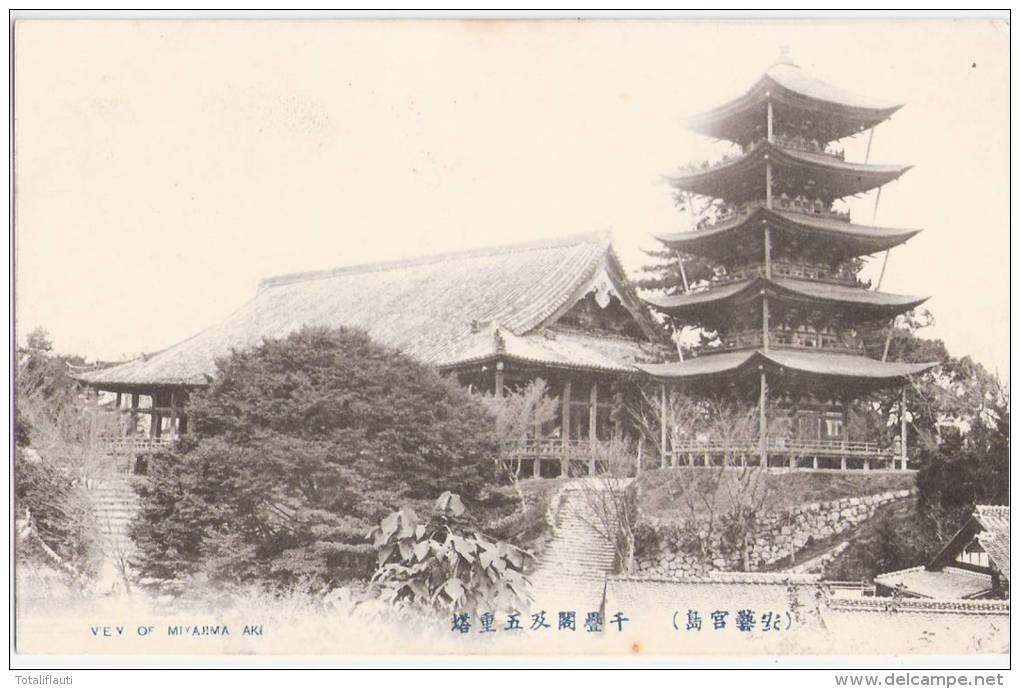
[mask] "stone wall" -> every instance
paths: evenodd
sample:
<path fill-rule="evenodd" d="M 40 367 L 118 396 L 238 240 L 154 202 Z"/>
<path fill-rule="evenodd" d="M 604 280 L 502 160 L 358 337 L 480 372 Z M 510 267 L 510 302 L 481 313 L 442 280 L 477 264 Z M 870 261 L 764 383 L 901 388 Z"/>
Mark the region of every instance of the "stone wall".
<path fill-rule="evenodd" d="M 757 521 L 749 551 L 749 559 L 752 571 L 776 564 L 816 542 L 829 539 L 852 528 L 872 516 L 879 506 L 915 494 L 913 489 L 801 505 L 789 511 L 767 513 Z M 655 534 L 659 545 L 655 552 L 641 553 L 637 559 L 636 575 L 666 578 L 689 578 L 703 576 L 713 571 L 732 571 L 741 569 L 739 551 L 726 538 L 718 525 L 709 533 L 706 520 L 699 520 L 693 524 L 642 517 Z"/>

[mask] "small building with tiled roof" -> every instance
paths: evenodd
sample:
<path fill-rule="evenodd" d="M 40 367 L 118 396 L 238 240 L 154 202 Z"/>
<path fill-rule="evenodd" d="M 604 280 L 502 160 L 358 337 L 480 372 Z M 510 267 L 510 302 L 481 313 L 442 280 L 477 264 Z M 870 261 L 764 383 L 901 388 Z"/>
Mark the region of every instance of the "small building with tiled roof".
<path fill-rule="evenodd" d="M 150 435 L 140 443 L 165 443 L 188 426 L 182 407 L 190 392 L 207 384 L 216 371 L 216 361 L 234 351 L 256 346 L 267 338 L 282 338 L 305 326 L 348 327 L 363 330 L 377 342 L 403 352 L 456 377 L 467 387 L 494 394 L 541 377 L 563 404 L 561 417 L 532 450 L 554 460 L 548 471 L 557 471 L 567 447 L 589 445 L 592 438 L 607 439 L 617 430 L 610 419 L 620 384 L 639 374 L 636 364 L 661 360 L 661 330 L 633 290 L 611 246 L 609 233 L 600 232 L 521 244 L 276 277 L 264 280 L 251 300 L 221 322 L 155 354 L 107 368 L 75 375 L 93 388 L 117 393 L 119 405 L 134 414 L 150 415 Z M 534 471 L 547 471 L 536 460 Z"/>
<path fill-rule="evenodd" d="M 978 505 L 969 519 L 957 533 L 928 564 L 875 576 L 875 581 L 880 593 L 893 594 L 907 597 L 941 599 L 967 599 L 1004 598 L 1008 596 L 1010 570 L 1009 561 L 1009 507 Z"/>

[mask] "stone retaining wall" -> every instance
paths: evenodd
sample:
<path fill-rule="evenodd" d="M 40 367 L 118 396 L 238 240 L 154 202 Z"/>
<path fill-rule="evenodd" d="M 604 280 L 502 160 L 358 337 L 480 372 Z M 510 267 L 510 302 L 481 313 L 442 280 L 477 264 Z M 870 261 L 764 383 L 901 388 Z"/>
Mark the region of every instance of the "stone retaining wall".
<path fill-rule="evenodd" d="M 916 488 L 802 505 L 787 512 L 770 512 L 758 521 L 749 551 L 751 569 L 758 569 L 776 564 L 815 542 L 831 538 L 852 528 L 872 516 L 879 506 L 915 494 Z M 641 576 L 671 578 L 689 578 L 703 576 L 712 571 L 732 571 L 741 569 L 739 551 L 728 543 L 718 527 L 710 534 L 706 532 L 707 524 L 700 520 L 694 526 L 645 517 L 645 521 L 657 533 L 659 544 L 657 552 L 638 557 L 636 574 Z M 701 547 L 703 541 L 708 555 L 702 555 Z"/>

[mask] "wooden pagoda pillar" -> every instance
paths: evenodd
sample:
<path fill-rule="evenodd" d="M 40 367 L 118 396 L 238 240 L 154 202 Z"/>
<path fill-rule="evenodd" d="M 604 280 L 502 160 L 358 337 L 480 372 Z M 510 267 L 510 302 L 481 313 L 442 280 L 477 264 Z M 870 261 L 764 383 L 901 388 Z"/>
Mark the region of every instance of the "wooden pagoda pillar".
<path fill-rule="evenodd" d="M 901 469 L 906 471 L 908 462 L 907 445 L 907 432 L 906 409 L 906 385 L 903 385 L 901 389 L 900 412 L 900 451 Z"/>
<path fill-rule="evenodd" d="M 759 443 L 760 465 L 764 471 L 768 466 L 768 446 L 766 413 L 767 401 L 767 378 L 764 367 L 760 367 L 759 396 Z M 769 315 L 767 294 L 764 288 L 761 293 L 762 299 L 762 348 L 764 352 L 769 352 Z M 773 209 L 773 178 L 771 161 L 767 152 L 764 157 L 766 164 L 766 178 L 765 182 L 766 200 L 766 209 Z M 765 275 L 766 279 L 771 278 L 771 252 L 769 230 L 766 222 L 763 229 L 763 255 Z M 767 141 L 772 144 L 774 134 L 774 115 L 771 94 L 767 91 Z"/>
<path fill-rule="evenodd" d="M 661 468 L 666 468 L 668 460 L 667 443 L 667 406 L 666 387 L 664 382 L 660 386 L 660 398 L 661 402 L 660 407 L 660 454 L 661 452 L 660 462 Z"/>
<path fill-rule="evenodd" d="M 767 382 L 766 373 L 764 367 L 760 367 L 760 384 L 759 407 L 759 440 L 760 462 L 762 469 L 767 468 L 768 462 L 767 431 L 766 413 L 767 395 Z"/>

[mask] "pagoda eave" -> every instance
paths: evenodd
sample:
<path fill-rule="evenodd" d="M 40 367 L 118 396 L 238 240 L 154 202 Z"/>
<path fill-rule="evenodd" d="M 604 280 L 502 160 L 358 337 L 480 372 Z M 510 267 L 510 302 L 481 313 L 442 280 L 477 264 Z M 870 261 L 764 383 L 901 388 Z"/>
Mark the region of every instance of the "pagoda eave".
<path fill-rule="evenodd" d="M 842 220 L 811 214 L 768 209 L 760 206 L 753 211 L 698 230 L 655 235 L 657 239 L 676 251 L 722 261 L 733 255 L 733 244 L 743 241 L 749 246 L 751 252 L 760 254 L 763 240 L 761 228 L 766 225 L 771 232 L 774 246 L 779 247 L 785 240 L 812 249 L 815 254 L 828 256 L 835 262 L 884 251 L 904 243 L 921 231 L 920 229 L 904 229 L 858 225 Z"/>
<path fill-rule="evenodd" d="M 698 292 L 646 298 L 646 303 L 660 311 L 691 322 L 700 322 L 706 317 L 718 317 L 721 311 L 743 307 L 750 303 L 755 303 L 767 294 L 771 303 L 809 308 L 847 311 L 860 320 L 867 321 L 893 317 L 910 310 L 926 301 L 928 297 L 890 294 L 854 287 L 804 280 L 759 277 L 754 279 L 714 287 Z"/>
<path fill-rule="evenodd" d="M 774 66 L 743 95 L 720 106 L 684 119 L 686 126 L 693 131 L 718 139 L 737 142 L 747 142 L 749 132 L 754 130 L 768 101 L 772 101 L 774 107 L 784 109 L 788 117 L 811 118 L 818 124 L 818 132 L 826 142 L 854 135 L 877 125 L 888 118 L 904 105 L 896 103 L 889 103 L 851 93 L 805 74 L 794 66 L 778 64 Z"/>
<path fill-rule="evenodd" d="M 789 148 L 763 141 L 744 154 L 707 168 L 682 172 L 666 178 L 677 190 L 737 202 L 764 198 L 766 194 L 766 165 L 771 164 L 775 179 L 773 191 L 776 195 L 786 190 L 793 194 L 803 190 L 829 201 L 866 192 L 895 180 L 912 167 L 908 165 L 880 165 L 848 162 L 834 156 Z"/>
<path fill-rule="evenodd" d="M 922 373 L 938 365 L 934 362 L 918 363 L 884 362 L 862 356 L 811 351 L 799 351 L 787 349 L 757 349 L 705 355 L 680 362 L 638 365 L 639 370 L 662 382 L 683 382 L 698 383 L 738 379 L 758 374 L 762 371 L 790 382 L 823 388 L 834 383 L 842 387 L 851 387 L 858 391 L 872 391 L 902 385 L 912 376 Z"/>

